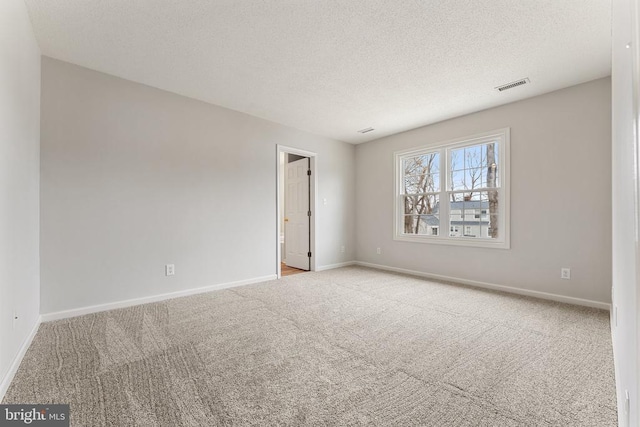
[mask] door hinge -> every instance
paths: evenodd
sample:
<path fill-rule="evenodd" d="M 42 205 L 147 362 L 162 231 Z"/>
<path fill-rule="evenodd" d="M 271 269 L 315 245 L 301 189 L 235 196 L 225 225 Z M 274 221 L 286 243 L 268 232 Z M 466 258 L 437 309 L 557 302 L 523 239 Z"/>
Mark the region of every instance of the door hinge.
<path fill-rule="evenodd" d="M 308 211 L 308 215 L 310 218 L 311 214 L 311 211 Z"/>
<path fill-rule="evenodd" d="M 312 254 L 311 252 L 308 252 L 307 256 L 310 258 L 311 258 Z"/>
<path fill-rule="evenodd" d="M 312 170 L 308 169 L 307 174 L 309 176 L 311 176 L 311 171 Z"/>

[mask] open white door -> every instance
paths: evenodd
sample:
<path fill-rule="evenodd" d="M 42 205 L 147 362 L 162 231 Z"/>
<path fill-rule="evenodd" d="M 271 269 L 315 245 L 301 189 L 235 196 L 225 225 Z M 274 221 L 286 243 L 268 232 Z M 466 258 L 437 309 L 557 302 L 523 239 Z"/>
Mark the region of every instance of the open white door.
<path fill-rule="evenodd" d="M 309 198 L 310 188 L 310 178 L 308 174 L 310 167 L 310 161 L 307 157 L 286 164 L 286 177 L 285 220 L 285 231 L 286 265 L 292 267 L 305 270 L 310 270 L 310 202 Z"/>

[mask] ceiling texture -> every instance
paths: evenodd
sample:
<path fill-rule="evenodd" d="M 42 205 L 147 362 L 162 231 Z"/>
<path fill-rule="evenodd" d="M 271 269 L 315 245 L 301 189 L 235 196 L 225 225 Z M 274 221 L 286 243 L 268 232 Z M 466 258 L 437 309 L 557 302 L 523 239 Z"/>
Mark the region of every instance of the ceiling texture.
<path fill-rule="evenodd" d="M 43 55 L 228 108 L 327 137 L 353 143 L 359 143 L 610 75 L 611 65 L 611 0 L 402 0 L 25 0 Z M 528 77 L 531 83 L 499 93 L 494 87 Z M 356 131 L 370 127 L 376 130 L 362 135 Z"/>

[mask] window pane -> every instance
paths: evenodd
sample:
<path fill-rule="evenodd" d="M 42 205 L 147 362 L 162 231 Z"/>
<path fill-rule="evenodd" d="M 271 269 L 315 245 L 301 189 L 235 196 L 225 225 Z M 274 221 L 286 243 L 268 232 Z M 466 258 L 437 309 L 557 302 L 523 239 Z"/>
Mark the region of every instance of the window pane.
<path fill-rule="evenodd" d="M 498 165 L 498 142 L 487 143 L 449 150 L 450 168 L 450 186 L 449 190 L 454 191 L 467 190 L 471 190 L 479 188 L 491 188 L 500 186 L 497 173 Z"/>
<path fill-rule="evenodd" d="M 466 185 L 465 184 L 465 174 L 464 170 L 460 171 L 452 171 L 451 176 L 451 186 L 450 190 L 453 191 L 458 191 L 467 189 Z"/>
<path fill-rule="evenodd" d="M 450 213 L 449 217 L 450 235 L 453 237 L 498 238 L 498 208 L 499 204 L 497 191 L 475 191 L 473 192 L 459 193 L 453 194 L 457 199 L 450 202 Z"/>
<path fill-rule="evenodd" d="M 404 194 L 421 194 L 431 192 L 436 192 L 440 191 L 440 179 L 439 174 L 440 156 L 437 152 L 404 158 L 402 164 L 403 170 Z"/>
<path fill-rule="evenodd" d="M 491 215 L 490 217 L 490 221 L 488 226 L 487 233 L 489 238 L 498 238 L 499 234 L 498 215 Z"/>
<path fill-rule="evenodd" d="M 428 173 L 439 173 L 439 153 L 435 152 L 412 157 L 408 157 L 403 160 L 403 170 L 405 175 L 418 175 Z"/>
<path fill-rule="evenodd" d="M 441 187 L 440 186 L 440 174 L 438 173 L 436 173 L 432 175 L 432 185 L 433 189 L 431 191 L 437 192 L 440 191 Z"/>
<path fill-rule="evenodd" d="M 451 193 L 449 197 L 451 202 L 453 202 L 462 201 L 464 196 L 462 193 Z"/>
<path fill-rule="evenodd" d="M 464 149 L 452 149 L 449 154 L 450 158 L 450 171 L 459 171 L 465 169 L 464 164 Z"/>
<path fill-rule="evenodd" d="M 508 248 L 509 214 L 507 209 L 509 195 L 505 192 L 503 179 L 508 158 L 502 158 L 502 153 L 509 151 L 509 137 L 508 128 L 491 134 L 487 133 L 437 145 L 417 147 L 411 151 L 395 154 L 396 177 L 394 182 L 396 190 L 396 227 L 394 238 L 400 240 L 470 246 Z M 441 218 L 441 207 L 445 208 L 446 216 Z"/>
<path fill-rule="evenodd" d="M 464 223 L 464 237 L 469 238 L 477 238 L 481 237 L 481 222 L 477 220 L 473 219 L 474 220 L 466 220 Z M 466 217 L 469 218 L 469 216 Z"/>
<path fill-rule="evenodd" d="M 438 215 L 439 211 L 439 196 L 434 194 L 428 194 L 430 195 L 412 196 L 404 196 L 404 214 L 407 215 Z"/>
<path fill-rule="evenodd" d="M 437 215 L 406 215 L 404 218 L 404 234 L 426 235 L 437 236 L 439 233 L 439 219 Z"/>
<path fill-rule="evenodd" d="M 420 176 L 412 175 L 405 175 L 404 180 L 404 193 L 407 194 L 414 194 L 418 193 L 419 184 L 420 178 Z"/>
<path fill-rule="evenodd" d="M 439 196 L 434 194 L 429 195 L 413 196 L 408 196 L 404 197 L 404 234 L 433 235 L 438 235 L 440 222 L 439 217 Z"/>
<path fill-rule="evenodd" d="M 492 145 L 494 145 L 494 150 L 493 155 L 495 156 L 493 159 L 494 164 L 495 162 L 495 166 L 493 169 L 496 178 L 495 181 L 495 185 L 487 185 L 487 187 L 500 187 L 500 174 L 498 173 L 499 169 L 498 167 L 499 163 L 498 162 L 499 160 L 498 155 L 500 154 L 500 150 L 497 148 L 499 147 L 497 143 Z M 488 163 L 491 164 L 491 162 Z"/>
<path fill-rule="evenodd" d="M 435 173 L 430 174 L 410 175 L 404 175 L 404 194 L 419 194 L 440 191 L 440 183 L 439 174 Z"/>

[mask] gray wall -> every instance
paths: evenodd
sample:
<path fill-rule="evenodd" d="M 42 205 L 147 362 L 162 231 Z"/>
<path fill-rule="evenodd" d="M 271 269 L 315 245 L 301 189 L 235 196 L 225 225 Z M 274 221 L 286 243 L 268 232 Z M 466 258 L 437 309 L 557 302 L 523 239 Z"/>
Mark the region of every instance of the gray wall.
<path fill-rule="evenodd" d="M 306 133 L 288 127 L 45 57 L 42 61 L 42 164 L 41 195 L 42 223 L 41 240 L 42 314 L 262 277 L 276 274 L 276 143 L 318 153 L 319 199 L 327 198 L 327 204 L 318 206 L 318 267 L 354 260 L 354 146 Z M 164 277 L 164 264 L 175 263 L 176 276 Z M 341 244 L 346 246 L 346 253 L 340 253 Z"/>
<path fill-rule="evenodd" d="M 580 298 L 601 302 L 610 302 L 611 270 L 611 166 L 611 125 L 610 80 L 606 78 L 395 135 L 357 146 L 356 154 L 357 234 L 357 260 L 365 262 L 434 274 Z M 394 175 L 393 152 L 506 127 L 511 127 L 511 249 L 507 250 L 425 244 L 393 240 Z M 560 280 L 560 267 L 571 267 L 572 280 Z M 376 247 L 381 247 L 382 255 L 376 255 Z"/>
<path fill-rule="evenodd" d="M 40 52 L 35 39 L 25 5 L 22 0 L 2 0 L 0 4 L 0 399 L 6 386 L 7 372 L 20 349 L 38 320 L 39 310 L 39 162 L 40 98 Z M 14 327 L 13 316 L 14 311 L 18 316 Z"/>
<path fill-rule="evenodd" d="M 619 425 L 623 427 L 640 425 L 640 416 L 638 412 L 640 405 L 639 389 L 640 375 L 638 368 L 639 360 L 638 346 L 640 318 L 638 313 L 640 293 L 640 287 L 638 275 L 639 257 L 637 242 L 638 222 L 636 185 L 640 185 L 635 163 L 637 159 L 634 151 L 638 148 L 638 139 L 634 137 L 634 119 L 638 113 L 634 106 L 634 98 L 638 103 L 637 85 L 634 89 L 633 80 L 640 77 L 638 69 L 633 66 L 634 56 L 636 61 L 640 55 L 637 36 L 634 41 L 633 28 L 638 17 L 634 12 L 633 6 L 638 6 L 636 0 L 621 0 L 613 3 L 612 93 L 613 115 L 613 247 L 613 309 L 617 316 L 617 325 L 612 326 L 612 331 L 618 393 L 618 407 Z M 630 412 L 626 413 L 624 400 L 626 390 L 630 394 Z M 626 45 L 633 40 L 632 49 L 627 49 Z"/>

